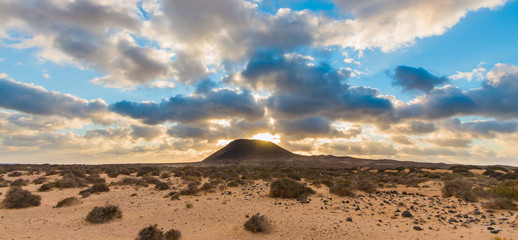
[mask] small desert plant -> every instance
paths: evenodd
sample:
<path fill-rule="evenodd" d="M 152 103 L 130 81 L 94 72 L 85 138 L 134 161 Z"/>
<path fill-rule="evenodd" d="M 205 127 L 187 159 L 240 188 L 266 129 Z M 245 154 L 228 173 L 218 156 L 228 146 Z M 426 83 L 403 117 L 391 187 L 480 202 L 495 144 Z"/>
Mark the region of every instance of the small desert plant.
<path fill-rule="evenodd" d="M 85 198 L 91 195 L 91 194 L 103 192 L 109 192 L 110 190 L 109 186 L 105 183 L 104 182 L 102 183 L 97 183 L 95 184 L 91 187 L 87 189 L 80 191 L 80 194 Z"/>
<path fill-rule="evenodd" d="M 208 192 L 206 191 L 208 191 L 215 188 L 216 186 L 217 185 L 211 182 L 206 182 L 208 183 L 204 183 L 200 188 L 200 190 Z"/>
<path fill-rule="evenodd" d="M 274 181 L 271 185 L 270 192 L 270 196 L 274 197 L 287 198 L 295 198 L 304 197 L 316 193 L 312 188 L 307 187 L 303 184 L 291 179 L 285 179 L 287 178 Z"/>
<path fill-rule="evenodd" d="M 356 182 L 356 186 L 358 190 L 368 193 L 372 193 L 377 191 L 377 187 L 378 187 L 373 181 L 365 179 L 361 179 Z"/>
<path fill-rule="evenodd" d="M 3 201 L 4 206 L 8 208 L 24 208 L 32 206 L 38 206 L 40 205 L 41 197 L 38 195 L 34 195 L 30 192 L 26 190 L 24 190 L 20 188 L 11 188 L 7 193 L 5 198 Z"/>
<path fill-rule="evenodd" d="M 155 190 L 159 190 L 159 191 L 163 190 L 167 190 L 169 189 L 169 185 L 167 183 L 159 181 L 159 183 L 158 181 L 155 185 Z"/>
<path fill-rule="evenodd" d="M 475 202 L 479 199 L 478 198 L 477 194 L 473 191 L 473 183 L 465 179 L 461 178 L 457 178 L 450 181 L 445 182 L 444 186 L 442 190 L 443 197 L 449 197 L 454 196 L 460 199 L 470 202 Z"/>
<path fill-rule="evenodd" d="M 351 197 L 355 196 L 354 191 L 353 193 L 352 183 L 349 181 L 344 179 L 340 179 L 335 182 L 331 188 L 330 186 L 330 192 L 333 194 L 340 196 L 347 196 Z"/>
<path fill-rule="evenodd" d="M 87 215 L 86 220 L 87 221 L 96 224 L 105 223 L 115 218 L 121 218 L 122 216 L 121 212 L 117 206 L 112 205 L 108 205 L 104 207 L 94 207 L 91 212 Z"/>
<path fill-rule="evenodd" d="M 171 175 L 168 173 L 162 173 L 160 177 L 160 178 L 165 179 L 170 178 Z"/>
<path fill-rule="evenodd" d="M 43 177 L 40 177 L 32 181 L 34 182 L 31 183 L 38 185 L 38 184 L 42 184 L 46 182 L 48 179 L 48 178 L 41 176 Z"/>
<path fill-rule="evenodd" d="M 187 188 L 180 191 L 180 195 L 194 195 L 199 192 L 198 185 L 201 183 L 197 182 L 191 182 L 187 187 Z"/>
<path fill-rule="evenodd" d="M 140 231 L 136 240 L 179 240 L 181 237 L 181 232 L 178 230 L 172 229 L 167 232 L 164 234 L 162 230 L 158 228 L 156 224 L 145 228 Z"/>
<path fill-rule="evenodd" d="M 496 198 L 489 200 L 491 201 L 485 202 L 482 205 L 482 206 L 487 209 L 500 210 L 515 210 L 516 208 L 516 204 L 514 204 L 512 200 L 506 198 L 498 197 L 500 198 Z"/>
<path fill-rule="evenodd" d="M 6 175 L 9 177 L 18 177 L 23 175 L 22 173 L 15 171 L 13 172 L 11 172 Z"/>
<path fill-rule="evenodd" d="M 254 233 L 259 232 L 267 232 L 270 230 L 270 226 L 269 222 L 264 215 L 260 215 L 259 213 L 250 218 L 245 222 L 244 227 L 246 230 Z"/>
<path fill-rule="evenodd" d="M 10 186 L 14 187 L 18 187 L 27 186 L 29 182 L 28 180 L 21 179 L 18 179 L 14 180 L 14 181 L 10 183 Z"/>
<path fill-rule="evenodd" d="M 137 178 L 133 178 L 130 177 L 122 179 L 120 182 L 119 182 L 116 184 L 121 185 L 134 185 L 138 186 L 147 187 L 148 185 L 148 184 L 145 180 Z"/>
<path fill-rule="evenodd" d="M 189 209 L 193 207 L 193 204 L 191 202 L 186 202 L 185 204 L 187 209 L 188 208 Z"/>
<path fill-rule="evenodd" d="M 69 197 L 64 199 L 60 201 L 59 201 L 55 207 L 57 208 L 73 206 L 77 205 L 81 203 L 81 201 L 75 197 Z"/>
<path fill-rule="evenodd" d="M 54 183 L 46 183 L 42 185 L 38 188 L 39 193 L 40 192 L 45 192 L 50 191 L 53 187 L 54 189 Z"/>
<path fill-rule="evenodd" d="M 160 170 L 158 168 L 154 167 L 141 167 L 138 172 L 137 175 L 138 176 L 143 176 L 149 174 L 153 175 L 154 176 L 158 176 L 160 174 Z"/>
<path fill-rule="evenodd" d="M 82 178 L 78 177 L 74 175 L 65 175 L 60 179 L 56 181 L 55 180 L 54 186 L 58 188 L 78 188 L 86 186 L 86 181 Z"/>

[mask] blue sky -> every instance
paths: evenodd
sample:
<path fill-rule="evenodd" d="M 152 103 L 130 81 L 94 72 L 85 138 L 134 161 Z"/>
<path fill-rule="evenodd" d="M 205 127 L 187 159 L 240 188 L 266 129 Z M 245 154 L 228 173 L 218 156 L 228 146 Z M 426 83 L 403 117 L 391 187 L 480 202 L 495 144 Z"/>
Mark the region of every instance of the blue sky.
<path fill-rule="evenodd" d="M 514 147 L 518 142 L 518 108 L 515 103 L 518 86 L 518 15 L 518 2 L 501 0 L 450 1 L 448 7 L 439 1 L 359 1 L 341 0 L 316 1 L 308 0 L 228 0 L 217 3 L 210 1 L 111 1 L 90 0 L 77 3 L 65 1 L 11 1 L 0 4 L 0 109 L 0 149 L 3 163 L 89 163 L 198 161 L 235 138 L 254 138 L 270 140 L 300 154 L 327 154 L 473 164 L 518 164 Z"/>

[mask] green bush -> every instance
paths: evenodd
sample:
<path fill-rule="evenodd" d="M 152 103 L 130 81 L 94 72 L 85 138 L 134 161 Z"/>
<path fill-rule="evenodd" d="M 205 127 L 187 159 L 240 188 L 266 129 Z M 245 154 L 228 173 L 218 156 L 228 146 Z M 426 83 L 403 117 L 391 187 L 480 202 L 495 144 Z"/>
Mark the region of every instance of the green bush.
<path fill-rule="evenodd" d="M 518 200 L 518 182 L 513 180 L 509 180 L 502 183 L 493 189 L 492 190 L 493 193 L 498 196 L 513 200 Z"/>

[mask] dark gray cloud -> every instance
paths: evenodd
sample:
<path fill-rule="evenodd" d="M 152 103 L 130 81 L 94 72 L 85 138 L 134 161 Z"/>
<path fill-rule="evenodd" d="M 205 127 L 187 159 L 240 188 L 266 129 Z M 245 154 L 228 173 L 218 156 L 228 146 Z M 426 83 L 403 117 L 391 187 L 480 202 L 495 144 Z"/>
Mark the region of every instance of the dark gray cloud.
<path fill-rule="evenodd" d="M 0 107 L 19 111 L 31 114 L 48 116 L 51 115 L 61 116 L 69 118 L 76 118 L 90 120 L 97 123 L 107 124 L 112 122 L 103 115 L 108 113 L 106 103 L 102 100 L 98 99 L 89 101 L 67 94 L 56 92 L 52 92 L 40 87 L 28 84 L 17 82 L 13 80 L 5 78 L 0 78 Z"/>
<path fill-rule="evenodd" d="M 411 118 L 434 119 L 446 118 L 454 116 L 477 115 L 505 119 L 518 117 L 518 96 L 516 93 L 518 90 L 518 70 L 514 70 L 509 65 L 497 64 L 493 70 L 487 75 L 492 77 L 483 82 L 480 88 L 473 89 L 464 91 L 457 87 L 447 85 L 446 87 L 433 89 L 428 95 L 420 97 L 417 101 L 397 108 L 395 112 L 395 119 Z"/>
<path fill-rule="evenodd" d="M 455 118 L 450 120 L 446 121 L 446 127 L 451 130 L 456 131 L 467 132 L 475 135 L 479 137 L 493 138 L 499 133 L 513 133 L 518 131 L 518 123 L 514 121 L 504 121 L 488 120 L 480 121 L 462 122 L 457 118 Z"/>
<path fill-rule="evenodd" d="M 394 73 L 387 72 L 387 75 L 394 79 L 393 84 L 402 87 L 405 91 L 414 90 L 420 90 L 427 93 L 431 91 L 435 86 L 444 84 L 448 82 L 448 77 L 444 76 L 439 77 L 432 74 L 426 70 L 422 68 L 415 68 L 407 66 L 399 66 L 395 68 Z"/>
<path fill-rule="evenodd" d="M 436 128 L 434 123 L 427 123 L 420 121 L 411 121 L 395 127 L 396 131 L 403 134 L 422 134 L 434 132 Z"/>
<path fill-rule="evenodd" d="M 331 135 L 338 132 L 330 126 L 329 120 L 321 117 L 306 117 L 308 118 L 299 119 L 291 121 L 289 120 L 279 120 L 276 124 L 276 132 L 281 132 L 288 136 L 292 136 L 301 135 L 305 137 L 326 136 Z"/>
<path fill-rule="evenodd" d="M 141 126 L 133 125 L 131 126 L 132 130 L 131 136 L 135 139 L 137 139 L 141 138 L 149 141 L 154 139 L 162 134 L 162 130 L 161 129 L 157 127 L 147 126 Z"/>
<path fill-rule="evenodd" d="M 227 89 L 218 89 L 205 93 L 188 97 L 179 95 L 163 100 L 159 103 L 149 102 L 144 102 L 140 103 L 128 101 L 123 101 L 110 105 L 110 109 L 115 112 L 124 115 L 137 119 L 141 119 L 145 124 L 158 124 L 167 121 L 175 121 L 188 123 L 213 119 L 225 119 L 231 117 L 239 117 L 247 119 L 256 119 L 261 118 L 264 114 L 264 110 L 262 106 L 256 102 L 250 92 L 246 90 L 238 91 Z"/>
<path fill-rule="evenodd" d="M 201 128 L 197 127 L 188 126 L 188 125 L 179 124 L 169 129 L 167 132 L 170 136 L 172 136 L 180 138 L 202 138 L 206 136 L 207 135 L 207 131 Z"/>
<path fill-rule="evenodd" d="M 299 56 L 285 56 L 276 51 L 260 51 L 249 61 L 240 78 L 233 76 L 227 81 L 247 85 L 258 90 L 262 89 L 270 91 L 271 95 L 265 101 L 269 110 L 277 117 L 289 119 L 296 118 L 303 118 L 313 116 L 322 116 L 329 119 L 360 120 L 375 121 L 375 117 L 379 117 L 390 112 L 394 108 L 389 99 L 381 98 L 378 90 L 366 87 L 352 87 L 344 82 L 350 74 L 346 71 L 336 70 L 324 63 L 313 65 L 306 58 Z"/>

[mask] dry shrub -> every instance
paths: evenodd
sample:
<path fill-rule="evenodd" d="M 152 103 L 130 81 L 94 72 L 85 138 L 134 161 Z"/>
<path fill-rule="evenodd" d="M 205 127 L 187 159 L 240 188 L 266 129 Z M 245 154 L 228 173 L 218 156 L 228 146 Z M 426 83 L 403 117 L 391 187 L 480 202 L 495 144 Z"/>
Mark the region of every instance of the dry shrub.
<path fill-rule="evenodd" d="M 466 179 L 462 178 L 458 178 L 448 181 L 446 181 L 442 190 L 443 197 L 449 197 L 454 196 L 465 201 L 471 202 L 475 202 L 478 200 L 478 196 L 473 189 L 473 183 Z"/>
<path fill-rule="evenodd" d="M 503 198 L 499 197 L 501 198 L 496 198 L 489 200 L 491 201 L 485 202 L 482 205 L 482 206 L 487 209 L 500 210 L 515 210 L 516 208 L 516 204 L 514 204 L 512 200 L 505 198 Z"/>
<path fill-rule="evenodd" d="M 361 191 L 368 193 L 373 193 L 377 191 L 377 187 L 379 187 L 373 181 L 365 179 L 359 179 L 356 183 L 356 188 Z"/>
<path fill-rule="evenodd" d="M 167 183 L 163 182 L 157 182 L 155 185 L 155 190 L 160 190 L 158 191 L 167 190 L 169 189 L 169 185 Z"/>
<path fill-rule="evenodd" d="M 81 201 L 75 197 L 68 197 L 58 202 L 56 206 L 55 206 L 56 208 L 67 207 L 78 205 L 82 202 Z"/>
<path fill-rule="evenodd" d="M 109 192 L 110 190 L 109 186 L 105 183 L 104 182 L 102 183 L 97 183 L 95 184 L 91 187 L 87 189 L 80 191 L 79 195 L 80 194 L 85 198 L 91 195 L 91 194 L 103 192 Z"/>
<path fill-rule="evenodd" d="M 28 180 L 20 179 L 22 178 L 18 179 L 17 179 L 10 183 L 10 186 L 13 187 L 19 187 L 26 186 L 30 183 L 29 182 Z"/>
<path fill-rule="evenodd" d="M 38 188 L 39 193 L 40 192 L 45 192 L 50 191 L 53 187 L 54 189 L 54 183 L 46 183 L 42 185 Z"/>
<path fill-rule="evenodd" d="M 162 230 L 158 228 L 156 224 L 145 228 L 140 231 L 136 240 L 179 240 L 181 237 L 181 233 L 179 230 L 171 229 L 167 232 L 164 234 Z"/>
<path fill-rule="evenodd" d="M 94 207 L 91 212 L 87 215 L 86 220 L 87 221 L 91 223 L 97 224 L 104 223 L 108 222 L 115 218 L 121 218 L 122 216 L 121 212 L 117 206 L 112 205 L 108 205 L 104 207 Z"/>
<path fill-rule="evenodd" d="M 200 190 L 208 192 L 206 191 L 210 191 L 210 190 L 215 188 L 216 186 L 217 185 L 212 182 L 207 182 L 203 184 L 200 188 Z"/>
<path fill-rule="evenodd" d="M 76 188 L 85 187 L 86 185 L 86 181 L 82 178 L 75 175 L 65 175 L 60 179 L 56 181 L 55 180 L 54 186 L 58 188 Z"/>
<path fill-rule="evenodd" d="M 153 175 L 154 176 L 158 176 L 160 173 L 160 169 L 156 167 L 151 167 L 145 166 L 147 167 L 141 167 L 138 172 L 137 175 L 138 176 L 143 176 L 149 174 Z"/>
<path fill-rule="evenodd" d="M 30 192 L 26 190 L 24 190 L 20 188 L 11 188 L 7 193 L 5 198 L 2 203 L 3 203 L 5 207 L 10 208 L 26 208 L 32 206 L 38 206 L 40 205 L 41 197 L 38 195 L 34 195 Z"/>
<path fill-rule="evenodd" d="M 199 190 L 198 187 L 201 184 L 198 182 L 191 182 L 187 187 L 187 188 L 180 191 L 180 195 L 193 195 L 197 194 Z"/>
<path fill-rule="evenodd" d="M 102 178 L 97 174 L 91 174 L 85 178 L 86 182 L 93 184 L 98 183 L 104 183 L 107 181 L 103 178 Z"/>
<path fill-rule="evenodd" d="M 271 228 L 269 222 L 265 216 L 258 213 L 245 222 L 244 227 L 246 230 L 255 233 L 259 232 L 263 232 L 267 233 Z"/>
<path fill-rule="evenodd" d="M 339 179 L 341 180 L 337 180 L 330 189 L 330 192 L 333 194 L 340 196 L 345 196 L 354 197 L 355 195 L 353 191 L 352 183 L 350 181 L 343 179 Z"/>
<path fill-rule="evenodd" d="M 285 178 L 275 181 L 271 185 L 270 192 L 270 196 L 274 197 L 287 198 L 296 198 L 305 197 L 309 195 L 316 193 L 314 190 L 310 188 L 305 186 L 305 185 L 294 180 Z"/>
<path fill-rule="evenodd" d="M 147 187 L 148 185 L 148 184 L 145 180 L 137 178 L 128 177 L 123 179 L 116 184 L 121 185 L 134 185 L 138 186 Z"/>
<path fill-rule="evenodd" d="M 33 181 L 32 183 L 36 185 L 42 184 L 46 182 L 47 180 L 48 182 L 48 178 L 41 176 L 43 177 L 40 177 L 34 180 Z"/>
<path fill-rule="evenodd" d="M 15 172 L 8 173 L 7 176 L 10 177 L 18 177 L 24 175 L 20 172 L 14 171 Z"/>

